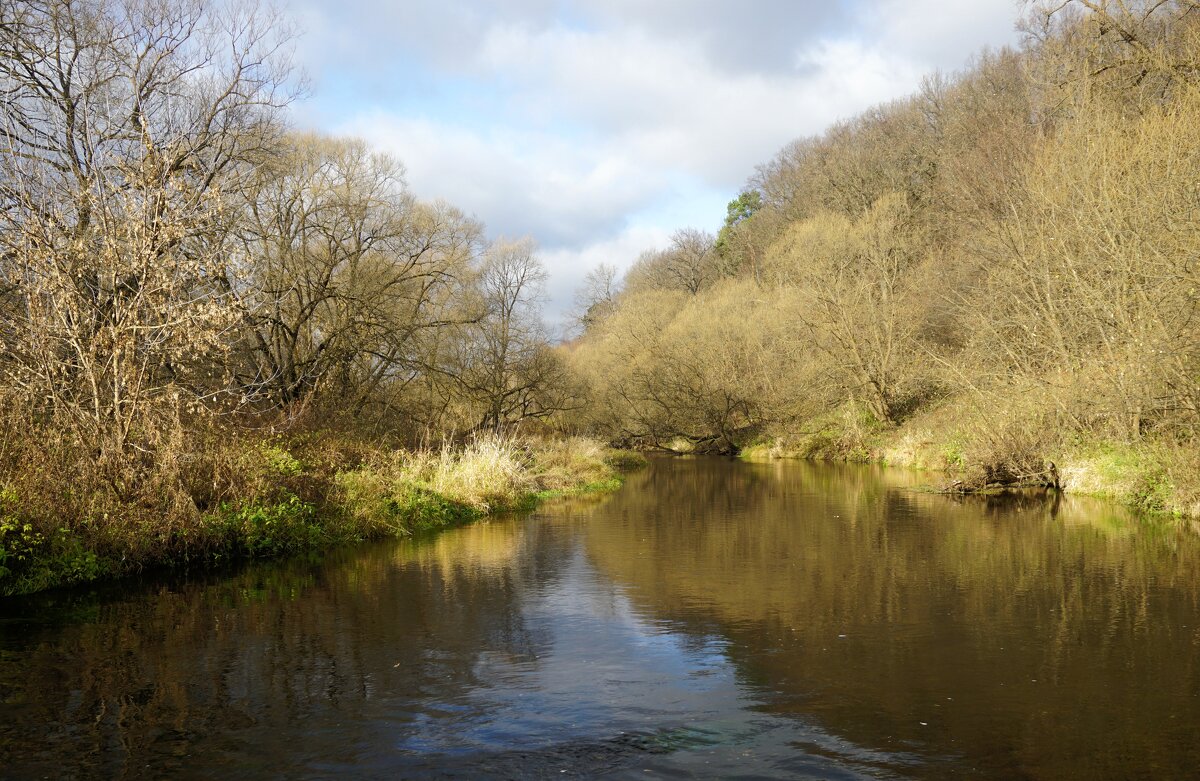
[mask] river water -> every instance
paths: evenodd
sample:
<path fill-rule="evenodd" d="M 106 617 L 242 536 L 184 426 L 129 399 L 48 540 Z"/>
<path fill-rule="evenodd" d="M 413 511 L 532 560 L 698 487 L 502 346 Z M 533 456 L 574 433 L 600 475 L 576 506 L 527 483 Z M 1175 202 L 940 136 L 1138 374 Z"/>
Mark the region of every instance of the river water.
<path fill-rule="evenodd" d="M 704 777 L 859 778 L 1173 778 L 1200 774 L 1200 546 L 1193 531 L 1134 519 L 1113 506 L 1075 499 L 958 500 L 913 489 L 929 476 L 869 467 L 657 458 L 614 495 L 553 502 L 524 517 L 497 519 L 418 540 L 392 541 L 191 578 L 158 579 L 0 602 L 0 778 L 423 778 Z"/>

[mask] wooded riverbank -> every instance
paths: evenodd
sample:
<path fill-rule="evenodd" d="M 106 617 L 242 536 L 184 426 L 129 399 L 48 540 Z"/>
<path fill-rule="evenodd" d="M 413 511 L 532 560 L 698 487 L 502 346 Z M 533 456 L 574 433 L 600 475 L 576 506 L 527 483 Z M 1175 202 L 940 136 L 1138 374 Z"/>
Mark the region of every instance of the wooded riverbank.
<path fill-rule="evenodd" d="M 573 369 L 585 380 L 589 429 L 630 441 L 727 453 L 747 451 L 911 465 L 942 471 L 969 490 L 1030 480 L 1055 464 L 1065 490 L 1105 495 L 1147 510 L 1200 516 L 1200 152 L 1200 2 L 1151 2 L 1027 3 L 1020 46 L 982 53 L 962 72 L 930 76 L 914 94 L 841 121 L 817 136 L 796 139 L 751 174 L 717 234 L 681 226 L 668 245 L 647 253 L 621 278 L 596 274 L 585 291 L 584 333 L 571 352 Z"/>
<path fill-rule="evenodd" d="M 121 577 L 147 569 L 204 567 L 247 558 L 266 558 L 466 523 L 490 514 L 532 508 L 541 500 L 567 494 L 613 490 L 621 484 L 621 471 L 638 466 L 642 458 L 585 439 L 523 440 L 480 437 L 462 447 L 420 450 L 384 449 L 320 434 L 212 448 L 190 462 L 188 479 L 198 494 L 155 503 L 112 497 L 104 508 L 94 506 L 101 495 L 90 493 L 74 498 L 92 506 L 73 504 L 70 487 L 34 467 L 13 476 L 0 493 L 0 596 Z"/>
<path fill-rule="evenodd" d="M 302 90 L 288 53 L 293 30 L 265 8 L 166 2 L 0 3 L 0 88 L 6 97 L 0 186 L 0 591 L 12 593 L 124 574 L 145 567 L 271 555 L 468 519 L 548 492 L 611 484 L 615 474 L 596 442 L 881 462 L 936 469 L 965 491 L 1027 481 L 1055 467 L 1062 490 L 1105 495 L 1150 511 L 1200 516 L 1200 1 L 1028 3 L 1020 46 L 982 53 L 963 72 L 930 76 L 916 93 L 791 142 L 750 176 L 717 233 L 685 226 L 618 277 L 615 266 L 593 268 L 580 294 L 575 332 L 560 340 L 542 317 L 547 275 L 533 240 L 488 236 L 482 223 L 451 204 L 409 191 L 403 162 L 358 140 L 294 132 L 286 111 Z M 514 431 L 542 438 L 526 442 L 495 438 Z"/>
<path fill-rule="evenodd" d="M 941 406 L 895 427 L 882 427 L 850 405 L 820 419 L 772 436 L 762 436 L 738 452 L 743 459 L 800 458 L 882 464 L 930 471 L 932 487 L 949 492 L 970 493 L 1035 486 L 1112 500 L 1142 512 L 1200 520 L 1200 454 L 1185 444 L 1165 442 L 1122 443 L 1051 431 L 1029 432 L 1024 441 L 1037 441 L 1036 450 L 1016 439 L 997 439 L 988 435 L 995 421 L 981 422 L 975 417 L 983 412 L 950 403 Z"/>

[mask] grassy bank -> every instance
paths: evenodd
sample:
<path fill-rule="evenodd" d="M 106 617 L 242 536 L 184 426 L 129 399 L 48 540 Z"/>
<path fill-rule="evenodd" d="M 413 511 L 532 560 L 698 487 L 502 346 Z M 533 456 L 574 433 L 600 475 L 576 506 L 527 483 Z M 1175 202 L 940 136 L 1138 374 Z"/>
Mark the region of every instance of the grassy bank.
<path fill-rule="evenodd" d="M 968 490 L 1044 479 L 1049 464 L 1055 464 L 1064 491 L 1115 500 L 1145 512 L 1200 518 L 1200 452 L 1194 444 L 1150 435 L 1137 442 L 1119 442 L 1058 425 L 1026 407 L 1020 412 L 1014 406 L 977 404 L 961 399 L 950 399 L 895 426 L 884 426 L 860 405 L 845 404 L 828 415 L 780 428 L 741 449 L 744 459 L 799 458 L 878 463 L 940 472 L 937 483 L 959 483 Z"/>
<path fill-rule="evenodd" d="M 238 559 L 274 556 L 469 522 L 492 513 L 529 508 L 552 496 L 616 489 L 621 483 L 621 471 L 636 465 L 639 457 L 608 449 L 590 439 L 536 440 L 480 438 L 464 446 L 417 451 L 385 449 L 329 435 L 314 434 L 266 441 L 192 443 L 197 455 L 176 452 L 179 463 L 156 463 L 157 484 L 128 490 L 99 474 L 78 475 L 78 465 L 63 448 L 44 448 L 39 459 L 10 460 L 0 488 L 0 595 L 11 595 L 123 576 L 149 568 L 211 565 Z"/>

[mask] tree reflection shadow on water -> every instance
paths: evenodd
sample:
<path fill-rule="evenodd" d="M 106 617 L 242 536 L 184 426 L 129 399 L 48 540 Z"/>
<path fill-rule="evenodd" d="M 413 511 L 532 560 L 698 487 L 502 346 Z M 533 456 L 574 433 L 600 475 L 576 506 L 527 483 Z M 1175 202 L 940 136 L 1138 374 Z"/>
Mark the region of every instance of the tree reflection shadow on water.
<path fill-rule="evenodd" d="M 744 464 L 716 459 L 657 460 L 611 498 L 557 502 L 526 518 L 499 519 L 428 538 L 344 550 L 313 560 L 266 563 L 230 573 L 12 600 L 0 607 L 0 762 L 11 777 L 202 777 L 438 775 L 520 777 L 571 773 L 815 776 L 1098 776 L 1190 773 L 1200 755 L 1193 737 L 1200 725 L 1200 552 L 1194 539 L 1167 526 L 1146 527 L 1110 507 L 1067 499 L 1055 510 L 1039 499 L 959 501 L 910 490 L 921 477 L 869 468 L 798 463 Z"/>
<path fill-rule="evenodd" d="M 770 712 L 814 717 L 826 728 L 859 744 L 893 750 L 916 747 L 930 756 L 958 757 L 975 772 L 1060 777 L 1120 775 L 1151 765 L 1189 774 L 1200 753 L 1186 733 L 1200 725 L 1200 551 L 1194 538 L 1172 527 L 1148 525 L 1111 506 L 1068 497 L 1056 506 L 1039 496 L 983 497 L 962 501 L 910 489 L 924 477 L 903 472 L 802 463 L 751 465 L 732 471 L 720 463 L 699 461 L 688 465 L 666 504 L 655 491 L 624 491 L 604 512 L 626 522 L 588 525 L 588 549 L 600 570 L 629 587 L 632 601 L 648 612 L 717 630 L 730 639 L 730 656 L 749 683 L 766 692 Z M 714 492 L 725 496 L 721 507 L 710 502 Z"/>

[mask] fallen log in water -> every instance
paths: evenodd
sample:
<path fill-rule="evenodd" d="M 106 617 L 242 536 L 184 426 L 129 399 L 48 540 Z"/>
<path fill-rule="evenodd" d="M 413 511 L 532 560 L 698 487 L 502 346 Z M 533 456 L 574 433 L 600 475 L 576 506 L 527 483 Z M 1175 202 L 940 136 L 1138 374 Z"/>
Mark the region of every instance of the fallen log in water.
<path fill-rule="evenodd" d="M 1032 489 L 1038 488 L 1057 491 L 1062 491 L 1061 480 L 1055 462 L 1048 462 L 1047 469 L 1040 472 L 1014 476 L 1007 480 L 986 482 L 981 485 L 973 485 L 960 479 L 956 479 L 935 489 L 935 493 L 952 494 L 979 494 L 998 493 L 1011 490 Z"/>

